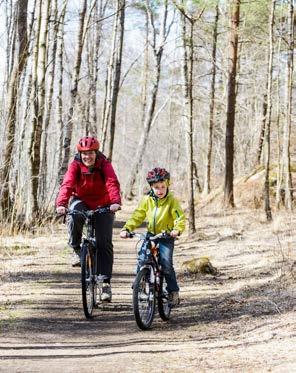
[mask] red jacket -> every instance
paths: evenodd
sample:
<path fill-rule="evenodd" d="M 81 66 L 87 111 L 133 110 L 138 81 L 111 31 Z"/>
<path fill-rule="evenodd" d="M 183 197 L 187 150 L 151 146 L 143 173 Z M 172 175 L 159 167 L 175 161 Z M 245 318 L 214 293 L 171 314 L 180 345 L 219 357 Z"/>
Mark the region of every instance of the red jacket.
<path fill-rule="evenodd" d="M 104 206 L 116 203 L 121 204 L 120 189 L 120 185 L 111 163 L 106 159 L 104 155 L 100 154 L 91 173 L 88 167 L 84 165 L 77 155 L 69 165 L 68 169 L 64 177 L 56 202 L 56 206 L 63 206 L 67 207 L 70 197 L 76 197 L 85 203 L 90 209 L 94 209 L 100 206 Z"/>

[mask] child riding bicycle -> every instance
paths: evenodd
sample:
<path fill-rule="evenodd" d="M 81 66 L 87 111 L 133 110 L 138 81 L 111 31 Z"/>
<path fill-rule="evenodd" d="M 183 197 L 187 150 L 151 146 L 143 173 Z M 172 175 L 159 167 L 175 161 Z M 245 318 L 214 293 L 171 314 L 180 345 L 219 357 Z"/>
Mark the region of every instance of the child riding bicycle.
<path fill-rule="evenodd" d="M 148 232 L 155 235 L 164 231 L 169 232 L 170 238 L 159 238 L 159 259 L 167 284 L 167 290 L 169 294 L 169 303 L 171 307 L 176 306 L 179 302 L 179 287 L 177 283 L 175 271 L 173 265 L 173 261 L 174 239 L 184 231 L 185 227 L 185 215 L 178 201 L 169 190 L 170 180 L 170 175 L 168 171 L 163 168 L 157 167 L 148 172 L 146 179 L 149 184 L 151 189 L 147 195 L 143 197 L 135 211 L 125 224 L 120 234 L 120 238 L 127 238 L 132 231 L 139 226 L 146 219 L 148 223 Z M 138 269 L 141 264 L 138 261 Z"/>

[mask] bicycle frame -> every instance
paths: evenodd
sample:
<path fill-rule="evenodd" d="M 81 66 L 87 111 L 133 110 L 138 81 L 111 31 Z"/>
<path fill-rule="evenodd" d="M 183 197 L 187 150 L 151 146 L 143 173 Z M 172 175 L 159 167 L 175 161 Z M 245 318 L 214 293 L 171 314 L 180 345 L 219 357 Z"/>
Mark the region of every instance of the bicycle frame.
<path fill-rule="evenodd" d="M 86 222 L 85 220 L 86 228 L 86 235 L 82 240 L 82 248 L 84 244 L 89 243 L 93 251 L 93 254 L 96 259 L 97 253 L 96 241 L 95 236 L 95 221 L 94 217 L 95 215 L 93 210 L 90 210 L 86 215 Z M 97 260 L 94 260 L 94 271 L 95 277 L 97 274 Z"/>
<path fill-rule="evenodd" d="M 167 238 L 171 236 L 166 232 L 163 232 L 153 236 L 147 236 L 147 234 L 136 233 L 132 232 L 134 233 L 130 233 L 130 237 L 138 237 L 143 243 L 146 241 L 150 241 L 150 247 L 146 249 L 145 255 L 147 256 L 147 257 L 144 262 L 141 266 L 140 269 L 145 267 L 150 269 L 151 276 L 150 278 L 152 283 L 153 281 L 154 283 L 156 274 L 161 272 L 161 266 L 160 266 L 158 261 L 159 249 L 159 243 L 154 242 L 160 238 Z M 159 290 L 158 288 L 159 282 L 156 281 L 156 286 L 158 291 Z"/>
<path fill-rule="evenodd" d="M 153 236 L 149 236 L 148 234 L 130 233 L 129 237 L 139 237 L 142 242 L 141 249 L 145 250 L 140 254 L 145 256 L 144 257 L 136 276 L 133 287 L 133 306 L 134 314 L 138 327 L 143 330 L 148 330 L 153 321 L 155 310 L 155 305 L 157 301 L 159 315 L 163 321 L 169 320 L 171 308 L 168 305 L 166 291 L 163 287 L 164 279 L 164 275 L 158 260 L 159 252 L 159 242 L 155 242 L 159 238 L 166 238 L 170 237 L 166 232 Z M 150 243 L 146 245 L 145 243 Z"/>
<path fill-rule="evenodd" d="M 66 214 L 73 215 L 77 214 L 83 216 L 85 219 L 86 233 L 84 237 L 82 238 L 82 242 L 81 247 L 82 247 L 84 243 L 90 243 L 90 244 L 95 251 L 96 253 L 97 248 L 96 248 L 95 227 L 95 215 L 97 214 L 101 214 L 110 212 L 110 207 L 108 206 L 106 207 L 100 207 L 94 210 L 85 210 L 87 211 L 74 210 L 70 211 Z M 96 267 L 96 272 L 97 270 L 97 263 L 95 263 Z"/>

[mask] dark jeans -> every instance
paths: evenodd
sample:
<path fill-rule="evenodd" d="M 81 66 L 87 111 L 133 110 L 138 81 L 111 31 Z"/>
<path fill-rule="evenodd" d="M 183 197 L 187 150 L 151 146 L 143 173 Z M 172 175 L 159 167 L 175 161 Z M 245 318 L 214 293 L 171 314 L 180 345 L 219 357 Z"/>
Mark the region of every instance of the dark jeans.
<path fill-rule="evenodd" d="M 95 215 L 95 232 L 98 255 L 98 274 L 104 275 L 105 277 L 110 279 L 112 277 L 113 259 L 113 247 L 112 238 L 114 217 L 114 213 L 105 213 Z M 78 215 L 68 215 L 68 219 L 69 245 L 73 248 L 79 247 L 81 242 L 83 227 L 85 220 L 82 216 L 77 214 Z M 83 211 L 90 210 L 81 200 L 74 199 L 69 206 L 70 211 L 76 210 Z"/>
<path fill-rule="evenodd" d="M 179 291 L 179 287 L 177 283 L 176 274 L 173 265 L 174 238 L 170 238 L 168 239 L 160 239 L 155 242 L 159 244 L 159 264 L 161 265 L 167 285 L 167 289 L 166 289 L 169 293 L 173 291 Z M 145 242 L 144 242 L 138 253 L 138 261 L 137 272 L 143 264 L 141 258 L 141 254 L 144 249 Z"/>

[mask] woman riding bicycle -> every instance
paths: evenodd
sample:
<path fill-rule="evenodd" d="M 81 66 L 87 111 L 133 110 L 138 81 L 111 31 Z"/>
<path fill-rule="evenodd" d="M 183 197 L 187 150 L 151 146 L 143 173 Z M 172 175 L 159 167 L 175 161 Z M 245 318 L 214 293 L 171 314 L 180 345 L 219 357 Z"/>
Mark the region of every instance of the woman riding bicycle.
<path fill-rule="evenodd" d="M 127 238 L 129 233 L 139 226 L 146 218 L 148 222 L 148 231 L 153 235 L 166 231 L 170 234 L 170 238 L 163 238 L 159 239 L 159 259 L 167 284 L 167 290 L 169 294 L 169 302 L 171 307 L 179 304 L 179 287 L 177 283 L 175 271 L 173 265 L 174 238 L 180 235 L 185 230 L 185 216 L 178 201 L 169 190 L 170 178 L 170 174 L 163 168 L 155 168 L 148 172 L 146 179 L 151 188 L 150 192 L 143 198 L 131 217 L 124 226 L 120 234 L 121 238 Z M 138 269 L 141 264 L 142 263 L 138 263 Z"/>
<path fill-rule="evenodd" d="M 102 300 L 107 301 L 111 301 L 112 295 L 110 281 L 112 276 L 113 260 L 113 250 L 112 237 L 114 217 L 114 212 L 120 209 L 121 200 L 120 193 L 120 185 L 111 163 L 106 158 L 99 150 L 99 143 L 96 138 L 87 136 L 80 139 L 77 145 L 78 153 L 70 164 L 62 182 L 56 202 L 56 210 L 58 214 L 65 214 L 70 200 L 69 211 L 77 210 L 82 211 L 97 209 L 97 207 L 110 206 L 110 213 L 96 215 L 95 220 L 96 241 L 98 253 L 98 274 L 104 275 L 104 285 L 102 291 Z M 74 250 L 74 259 L 73 266 L 80 266 L 80 245 L 82 236 L 82 232 L 85 219 L 80 215 L 76 214 L 74 215 L 68 215 L 67 221 L 69 237 L 69 244 Z"/>

